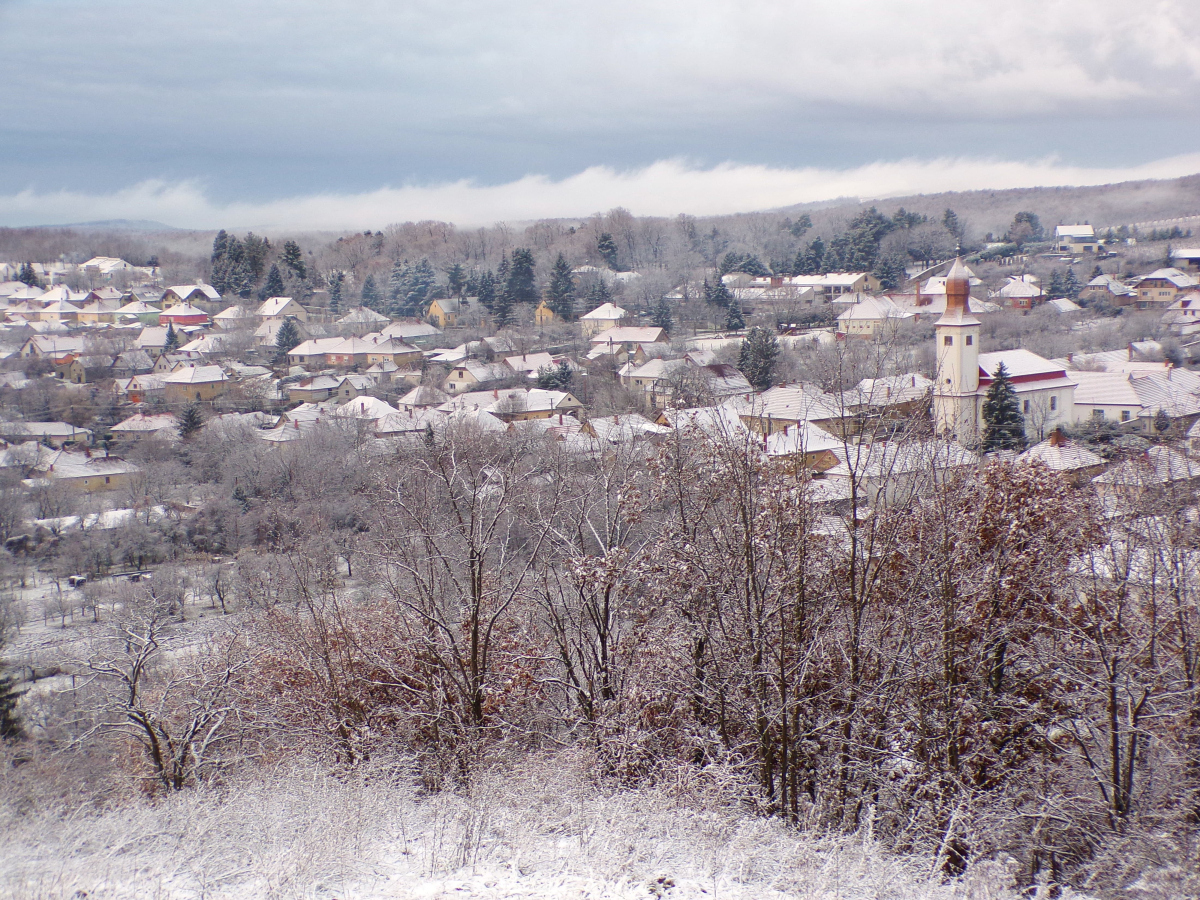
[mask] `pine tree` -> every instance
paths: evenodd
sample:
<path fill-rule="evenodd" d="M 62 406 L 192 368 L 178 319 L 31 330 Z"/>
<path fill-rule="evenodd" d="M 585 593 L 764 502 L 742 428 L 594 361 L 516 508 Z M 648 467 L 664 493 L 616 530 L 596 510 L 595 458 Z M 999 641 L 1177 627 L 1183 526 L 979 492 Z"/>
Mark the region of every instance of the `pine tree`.
<path fill-rule="evenodd" d="M 40 280 L 35 271 L 31 262 L 27 261 L 20 268 L 17 280 L 30 287 L 40 287 Z"/>
<path fill-rule="evenodd" d="M 1001 363 L 994 374 L 992 383 L 989 387 L 984 401 L 982 413 L 985 425 L 981 450 L 985 453 L 1001 450 L 1023 451 L 1026 445 L 1025 425 L 1019 399 L 1003 363 Z"/>
<path fill-rule="evenodd" d="M 740 308 L 740 304 L 735 302 L 730 304 L 724 325 L 726 331 L 739 331 L 745 327 L 745 320 Z"/>
<path fill-rule="evenodd" d="M 177 349 L 180 343 L 178 334 L 174 328 L 173 322 L 169 322 L 163 346 L 163 353 L 164 355 L 172 352 Z"/>
<path fill-rule="evenodd" d="M 16 705 L 22 692 L 17 690 L 13 679 L 10 675 L 4 674 L 0 676 L 0 740 L 10 742 L 18 740 L 22 735 L 21 723 L 16 713 Z"/>
<path fill-rule="evenodd" d="M 461 298 L 464 294 L 466 282 L 466 276 L 464 268 L 460 263 L 454 263 L 447 272 L 448 281 L 447 286 L 450 296 Z"/>
<path fill-rule="evenodd" d="M 377 311 L 383 306 L 382 297 L 377 286 L 373 274 L 368 274 L 363 283 L 360 293 L 360 301 L 361 305 L 370 309 Z"/>
<path fill-rule="evenodd" d="M 476 297 L 481 306 L 490 313 L 496 305 L 497 296 L 496 279 L 491 270 L 486 270 L 478 278 Z"/>
<path fill-rule="evenodd" d="M 907 275 L 903 259 L 898 254 L 889 254 L 879 258 L 872 273 L 880 281 L 881 289 L 889 291 L 898 290 Z"/>
<path fill-rule="evenodd" d="M 705 281 L 705 294 L 706 302 L 724 309 L 728 309 L 733 301 L 732 295 L 722 279 L 719 276 L 711 282 Z"/>
<path fill-rule="evenodd" d="M 1167 412 L 1163 408 L 1159 408 L 1156 412 L 1153 421 L 1153 427 L 1160 435 L 1170 430 L 1172 422 Z"/>
<path fill-rule="evenodd" d="M 651 312 L 651 320 L 654 326 L 661 328 L 670 335 L 673 327 L 673 316 L 670 304 L 665 296 L 659 298 Z"/>
<path fill-rule="evenodd" d="M 608 288 L 607 284 L 603 278 L 597 278 L 590 289 L 587 298 L 587 304 L 591 311 L 612 301 L 612 295 Z"/>
<path fill-rule="evenodd" d="M 305 280 L 308 276 L 301 249 L 295 241 L 287 240 L 284 244 L 281 259 L 285 267 L 289 269 L 292 275 L 301 280 Z"/>
<path fill-rule="evenodd" d="M 962 224 L 954 210 L 947 208 L 944 213 L 942 223 L 946 230 L 955 237 L 956 241 L 961 245 L 963 234 L 963 229 Z"/>
<path fill-rule="evenodd" d="M 597 243 L 597 252 L 608 268 L 614 271 L 621 271 L 618 262 L 619 251 L 613 236 L 609 233 L 605 232 L 600 234 Z"/>
<path fill-rule="evenodd" d="M 1082 286 L 1079 281 L 1072 268 L 1068 267 L 1066 274 L 1063 280 L 1063 295 L 1072 300 L 1076 300 L 1080 293 Z"/>
<path fill-rule="evenodd" d="M 506 287 L 501 287 L 496 293 L 490 310 L 494 325 L 498 328 L 504 328 L 514 323 L 512 298 Z"/>
<path fill-rule="evenodd" d="M 1054 299 L 1063 297 L 1065 293 L 1065 287 L 1063 277 L 1059 271 L 1055 270 L 1052 274 L 1047 290 L 1047 299 Z"/>
<path fill-rule="evenodd" d="M 278 266 L 273 263 L 269 270 L 265 284 L 259 292 L 259 298 L 261 302 L 273 297 L 283 296 L 285 291 L 282 275 Z"/>
<path fill-rule="evenodd" d="M 739 355 L 738 367 L 752 385 L 758 390 L 766 390 L 772 386 L 780 351 L 778 342 L 773 332 L 765 328 L 756 326 L 749 329 L 742 343 Z"/>
<path fill-rule="evenodd" d="M 560 318 L 565 321 L 573 320 L 575 313 L 575 281 L 569 264 L 562 253 L 559 253 L 553 267 L 545 298 L 547 306 Z"/>
<path fill-rule="evenodd" d="M 214 239 L 210 261 L 214 266 L 227 255 L 229 236 L 225 230 L 221 228 Z"/>
<path fill-rule="evenodd" d="M 176 418 L 179 437 L 184 440 L 188 440 L 200 430 L 204 423 L 203 415 L 199 403 L 192 403 L 182 409 Z"/>
<path fill-rule="evenodd" d="M 295 317 L 288 315 L 278 329 L 275 343 L 276 351 L 276 357 L 281 363 L 286 361 L 288 353 L 301 343 L 302 339 Z"/>
<path fill-rule="evenodd" d="M 329 314 L 335 318 L 341 315 L 340 313 L 345 273 L 339 271 L 332 274 L 329 281 L 329 297 L 328 306 Z"/>
<path fill-rule="evenodd" d="M 271 247 L 268 238 L 260 238 L 250 231 L 243 242 L 243 251 L 251 282 L 256 285 L 262 278 L 264 269 Z"/>
<path fill-rule="evenodd" d="M 389 310 L 399 308 L 407 291 L 407 264 L 397 260 L 393 265 L 388 282 L 387 298 Z"/>
<path fill-rule="evenodd" d="M 825 245 L 821 237 L 816 237 L 803 252 L 798 252 L 796 261 L 793 266 L 796 275 L 815 275 L 821 273 L 824 263 Z"/>
<path fill-rule="evenodd" d="M 535 284 L 535 263 L 532 251 L 528 249 L 518 248 L 512 254 L 508 276 L 505 283 L 505 292 L 508 296 L 512 304 L 533 304 L 537 302 L 537 292 Z"/>

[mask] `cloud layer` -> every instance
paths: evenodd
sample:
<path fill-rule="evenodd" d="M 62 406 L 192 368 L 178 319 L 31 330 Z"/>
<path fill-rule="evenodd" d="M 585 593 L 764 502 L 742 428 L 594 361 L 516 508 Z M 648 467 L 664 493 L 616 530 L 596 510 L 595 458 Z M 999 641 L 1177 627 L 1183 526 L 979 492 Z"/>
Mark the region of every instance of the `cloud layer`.
<path fill-rule="evenodd" d="M 465 225 L 544 218 L 576 218 L 622 205 L 638 215 L 722 214 L 848 197 L 876 198 L 945 191 L 1061 185 L 1090 185 L 1149 178 L 1170 178 L 1200 172 L 1200 153 L 1130 167 L 1092 168 L 1067 165 L 1055 160 L 1024 162 L 963 158 L 884 162 L 846 169 L 794 168 L 728 164 L 704 168 L 669 159 L 638 169 L 623 171 L 594 166 L 562 180 L 535 175 L 488 187 L 467 180 L 351 193 L 320 193 L 258 202 L 216 202 L 195 182 L 147 181 L 106 194 L 65 191 L 40 193 L 29 190 L 0 197 L 0 225 L 52 224 L 107 219 L 147 219 L 187 228 L 251 227 L 261 231 L 378 229 L 395 222 L 434 219 Z"/>

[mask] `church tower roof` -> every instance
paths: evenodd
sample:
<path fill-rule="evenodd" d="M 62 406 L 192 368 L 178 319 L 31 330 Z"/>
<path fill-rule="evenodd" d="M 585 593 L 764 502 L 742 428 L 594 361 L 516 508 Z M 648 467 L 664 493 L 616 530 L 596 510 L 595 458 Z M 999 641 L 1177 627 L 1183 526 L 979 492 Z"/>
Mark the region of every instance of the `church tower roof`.
<path fill-rule="evenodd" d="M 934 325 L 980 325 L 979 321 L 969 311 L 970 289 L 970 274 L 961 258 L 957 258 L 947 274 L 945 286 L 946 292 L 946 305 L 944 313 Z"/>

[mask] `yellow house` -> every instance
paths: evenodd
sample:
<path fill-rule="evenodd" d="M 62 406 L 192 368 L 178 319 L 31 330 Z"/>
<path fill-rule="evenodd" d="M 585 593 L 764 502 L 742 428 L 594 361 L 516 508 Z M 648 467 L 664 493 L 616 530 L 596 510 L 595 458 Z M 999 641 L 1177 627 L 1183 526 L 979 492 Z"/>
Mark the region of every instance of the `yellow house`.
<path fill-rule="evenodd" d="M 34 471 L 35 479 L 64 484 L 77 491 L 91 493 L 117 490 L 128 487 L 133 477 L 141 471 L 137 466 L 118 457 L 94 455 L 90 452 L 60 451 L 45 456 Z"/>
<path fill-rule="evenodd" d="M 224 394 L 227 388 L 227 378 L 220 366 L 206 366 L 183 364 L 164 378 L 165 390 L 165 398 L 168 403 L 188 403 L 196 401 L 211 401 Z"/>
<path fill-rule="evenodd" d="M 440 298 L 432 301 L 427 311 L 426 318 L 440 328 L 455 327 L 458 323 L 459 315 L 464 312 L 464 302 L 457 298 Z"/>
<path fill-rule="evenodd" d="M 534 317 L 535 324 L 539 326 L 545 326 L 564 322 L 561 317 L 549 307 L 544 298 L 539 304 L 535 310 Z"/>
<path fill-rule="evenodd" d="M 400 367 L 406 367 L 420 364 L 422 357 L 421 351 L 398 339 L 381 338 L 373 342 L 374 346 L 366 352 L 366 362 L 371 365 L 383 362 L 390 362 Z"/>

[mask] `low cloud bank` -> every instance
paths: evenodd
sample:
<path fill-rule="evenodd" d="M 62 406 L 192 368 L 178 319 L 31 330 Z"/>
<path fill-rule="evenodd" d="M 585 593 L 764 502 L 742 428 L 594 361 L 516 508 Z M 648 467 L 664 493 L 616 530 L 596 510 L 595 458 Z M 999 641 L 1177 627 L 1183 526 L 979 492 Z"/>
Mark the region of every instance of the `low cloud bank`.
<path fill-rule="evenodd" d="M 544 218 L 575 218 L 623 205 L 637 215 L 728 214 L 845 197 L 882 198 L 919 193 L 1046 186 L 1086 186 L 1133 180 L 1173 178 L 1200 172 L 1200 152 L 1134 166 L 1105 168 L 1073 166 L 1056 159 L 1021 161 L 971 158 L 883 161 L 849 169 L 785 168 L 729 163 L 703 169 L 678 159 L 663 160 L 639 169 L 620 171 L 598 165 L 558 181 L 538 174 L 500 185 L 483 185 L 467 180 L 435 184 L 388 187 L 356 194 L 317 193 L 253 203 L 212 201 L 199 182 L 145 181 L 104 195 L 68 190 L 42 193 L 31 190 L 0 196 L 0 225 L 17 226 L 118 219 L 153 220 L 184 228 L 248 227 L 263 230 L 341 230 L 378 229 L 395 222 L 434 219 L 466 225 Z"/>

